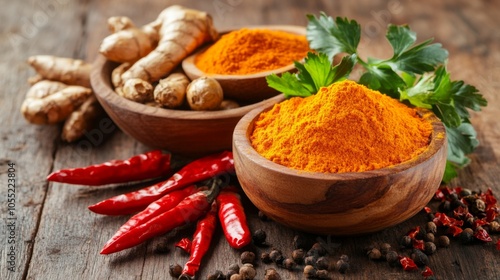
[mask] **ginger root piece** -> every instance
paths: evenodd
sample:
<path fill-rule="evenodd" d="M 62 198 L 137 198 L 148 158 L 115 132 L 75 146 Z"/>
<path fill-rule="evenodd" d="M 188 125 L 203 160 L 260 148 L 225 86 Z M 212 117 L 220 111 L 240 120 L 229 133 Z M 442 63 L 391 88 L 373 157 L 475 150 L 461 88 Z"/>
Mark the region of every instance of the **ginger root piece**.
<path fill-rule="evenodd" d="M 113 16 L 115 17 L 110 17 L 107 22 L 108 24 L 108 29 L 113 33 L 130 28 L 135 26 L 132 20 L 129 18 L 125 16 Z"/>
<path fill-rule="evenodd" d="M 133 24 L 129 24 L 122 27 L 118 26 L 110 27 L 115 29 L 124 28 L 104 38 L 99 48 L 99 52 L 107 58 L 107 59 L 118 62 L 130 62 L 132 63 L 147 55 L 157 46 L 159 38 L 158 27 L 151 25 L 146 25 L 140 28 L 135 27 Z"/>
<path fill-rule="evenodd" d="M 139 79 L 130 79 L 125 82 L 123 86 L 122 91 L 123 97 L 133 101 L 141 103 L 145 103 L 153 101 L 153 86 L 146 81 Z"/>
<path fill-rule="evenodd" d="M 82 105 L 69 115 L 64 124 L 62 130 L 61 139 L 67 142 L 73 142 L 81 138 L 86 132 L 91 130 L 96 124 L 99 118 L 100 118 L 104 115 L 104 111 L 94 95 L 90 95 L 85 101 Z"/>
<path fill-rule="evenodd" d="M 121 78 L 121 75 L 132 65 L 129 63 L 122 63 L 114 69 L 113 70 L 111 74 L 111 79 L 112 83 L 115 88 L 119 88 L 123 86 L 123 82 Z"/>
<path fill-rule="evenodd" d="M 220 106 L 223 99 L 223 91 L 219 83 L 215 79 L 207 77 L 201 77 L 194 80 L 188 85 L 186 95 L 187 100 L 191 109 L 199 111 L 200 110 L 217 110 Z"/>
<path fill-rule="evenodd" d="M 77 85 L 90 88 L 90 80 L 91 64 L 87 63 L 82 60 L 76 59 L 59 57 L 47 55 L 39 55 L 35 56 L 28 57 L 28 62 L 43 79 L 62 82 L 68 85 Z"/>
<path fill-rule="evenodd" d="M 29 91 L 21 107 L 21 111 L 26 120 L 34 124 L 54 124 L 63 121 L 77 108 L 92 94 L 92 89 L 80 86 L 73 86 L 57 85 L 61 83 L 48 84 L 43 81 L 42 82 L 35 84 Z M 39 83 L 43 83 L 42 85 L 38 86 Z"/>
<path fill-rule="evenodd" d="M 167 75 L 186 57 L 198 47 L 207 42 L 217 39 L 218 34 L 213 25 L 212 19 L 209 14 L 197 10 L 187 9 L 181 6 L 175 5 L 169 7 L 162 11 L 155 22 L 161 22 L 159 33 L 160 40 L 157 47 L 150 53 L 133 64 L 122 76 L 122 80 L 128 80 L 134 78 L 138 78 L 150 82 L 155 82 Z"/>
<path fill-rule="evenodd" d="M 32 86 L 41 81 L 44 80 L 42 76 L 38 74 L 37 74 L 33 76 L 28 78 L 27 81 L 30 86 Z"/>
<path fill-rule="evenodd" d="M 226 110 L 238 108 L 241 106 L 235 101 L 227 99 L 224 99 L 221 103 L 219 107 L 219 110 Z"/>
<path fill-rule="evenodd" d="M 187 76 L 182 73 L 173 73 L 164 79 L 160 80 L 158 85 L 154 88 L 154 100 L 163 107 L 168 108 L 176 108 L 182 105 L 185 99 L 187 86 L 190 82 Z"/>

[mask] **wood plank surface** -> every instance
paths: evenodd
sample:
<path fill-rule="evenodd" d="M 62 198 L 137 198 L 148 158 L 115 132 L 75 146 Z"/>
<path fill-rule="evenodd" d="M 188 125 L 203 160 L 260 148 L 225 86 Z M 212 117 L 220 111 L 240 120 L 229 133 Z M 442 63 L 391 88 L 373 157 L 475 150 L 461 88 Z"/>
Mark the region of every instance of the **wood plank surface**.
<path fill-rule="evenodd" d="M 0 279 L 169 279 L 168 266 L 175 263 L 184 264 L 188 255 L 174 249 L 173 244 L 182 237 L 192 235 L 193 227 L 187 227 L 128 250 L 109 256 L 99 255 L 101 247 L 127 219 L 127 217 L 102 217 L 88 211 L 87 206 L 109 197 L 138 188 L 144 185 L 128 185 L 97 187 L 76 186 L 46 182 L 45 177 L 53 170 L 87 165 L 116 158 L 122 159 L 149 149 L 115 128 L 111 131 L 95 130 L 73 145 L 60 141 L 60 126 L 36 126 L 27 123 L 18 111 L 29 86 L 25 80 L 34 73 L 25 62 L 28 56 L 38 54 L 48 54 L 94 60 L 101 40 L 108 34 L 106 19 L 114 15 L 127 15 L 139 25 L 152 21 L 165 6 L 179 4 L 207 11 L 213 16 L 216 27 L 221 30 L 245 25 L 276 24 L 306 25 L 305 14 L 323 11 L 330 15 L 356 19 L 362 26 L 361 56 L 390 57 L 384 35 L 388 22 L 399 24 L 408 23 L 421 39 L 432 37 L 450 51 L 449 68 L 453 79 L 461 79 L 478 87 L 490 103 L 482 112 L 473 114 L 472 121 L 477 130 L 481 144 L 472 156 L 472 162 L 451 185 L 484 191 L 490 188 L 498 195 L 500 191 L 500 126 L 497 119 L 500 114 L 500 30 L 500 1 L 413 1 L 409 0 L 373 1 L 303 1 L 227 0 L 191 1 L 47 0 L 43 1 L 9 1 L 2 5 L 0 31 L 0 119 L 0 193 L 2 225 L 0 229 Z M 341 254 L 348 254 L 352 266 L 346 275 L 330 272 L 331 279 L 423 279 L 419 272 L 406 272 L 399 268 L 390 267 L 387 263 L 370 261 L 362 249 L 374 242 L 387 242 L 396 248 L 400 237 L 410 229 L 427 221 L 425 214 L 419 213 L 408 221 L 375 234 L 355 237 L 317 237 L 331 247 L 331 259 L 336 261 Z M 440 249 L 430 257 L 430 266 L 438 279 L 500 279 L 500 253 L 492 243 L 464 246 L 453 240 L 450 248 Z M 300 233 L 270 221 L 264 222 L 257 217 L 257 210 L 245 199 L 251 230 L 263 229 L 267 232 L 269 248 L 254 248 L 258 255 L 275 247 L 281 249 L 286 256 L 291 255 L 293 237 Z M 216 270 L 226 271 L 230 264 L 237 263 L 241 252 L 230 248 L 219 229 L 201 268 L 198 279 L 204 279 Z M 15 163 L 16 189 L 15 215 L 8 216 L 7 187 L 9 163 Z M 301 266 L 292 271 L 258 262 L 256 279 L 262 279 L 266 268 L 275 267 L 283 279 L 303 279 Z M 9 271 L 10 246 L 7 241 L 14 234 L 14 272 Z M 165 243 L 171 251 L 163 254 L 156 252 L 155 247 Z M 8 227 L 9 217 L 15 217 L 15 228 L 12 232 Z M 100 121 L 106 123 L 110 119 L 104 118 Z M 500 237 L 494 234 L 494 242 Z"/>

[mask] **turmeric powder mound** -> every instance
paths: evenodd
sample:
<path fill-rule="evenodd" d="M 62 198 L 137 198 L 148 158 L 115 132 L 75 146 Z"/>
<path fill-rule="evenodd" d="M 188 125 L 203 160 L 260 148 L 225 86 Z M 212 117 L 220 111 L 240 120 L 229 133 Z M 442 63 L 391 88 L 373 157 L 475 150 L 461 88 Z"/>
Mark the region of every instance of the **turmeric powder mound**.
<path fill-rule="evenodd" d="M 277 69 L 291 64 L 295 60 L 300 60 L 304 58 L 309 50 L 308 42 L 305 36 L 297 35 L 285 32 L 265 29 L 248 29 L 244 28 L 224 35 L 214 44 L 195 58 L 195 65 L 202 71 L 209 74 L 250 74 Z"/>
<path fill-rule="evenodd" d="M 258 153 L 270 160 L 282 165 L 295 169 L 314 172 L 336 173 L 351 172 L 359 172 L 383 168 L 410 160 L 425 150 L 429 143 L 432 129 L 432 125 L 418 116 L 416 110 L 409 107 L 392 98 L 351 81 L 342 81 L 323 88 L 315 95 L 305 98 L 295 97 L 275 105 L 272 109 L 261 114 L 255 122 L 254 130 L 250 138 L 252 145 Z"/>

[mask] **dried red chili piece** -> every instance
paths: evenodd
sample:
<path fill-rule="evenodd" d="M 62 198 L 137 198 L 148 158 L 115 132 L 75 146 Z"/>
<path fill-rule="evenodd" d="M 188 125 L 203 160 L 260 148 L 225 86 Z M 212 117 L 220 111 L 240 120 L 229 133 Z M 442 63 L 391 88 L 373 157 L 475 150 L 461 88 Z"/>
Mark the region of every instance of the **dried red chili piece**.
<path fill-rule="evenodd" d="M 168 211 L 157 216 L 146 222 L 130 228 L 128 231 L 118 231 L 105 245 L 100 254 L 109 254 L 133 247 L 151 238 L 168 232 L 177 227 L 196 221 L 201 217 L 209 210 L 212 203 L 219 192 L 222 182 L 219 178 L 213 181 L 213 182 L 210 190 L 200 191 L 189 196 L 182 201 L 176 206 Z"/>
<path fill-rule="evenodd" d="M 490 222 L 496 219 L 496 218 L 498 214 L 498 209 L 496 207 L 492 207 L 486 210 L 486 221 Z"/>
<path fill-rule="evenodd" d="M 435 193 L 433 198 L 436 200 L 442 200 L 446 199 L 446 195 L 444 193 L 442 188 L 439 188 Z"/>
<path fill-rule="evenodd" d="M 163 154 L 159 149 L 142 154 L 136 155 L 126 160 L 114 160 L 90 166 L 70 169 L 62 169 L 54 172 L 47 176 L 48 181 L 58 182 L 71 184 L 88 185 L 94 186 L 143 180 L 155 178 L 167 175 L 171 171 L 170 166 L 171 154 Z"/>
<path fill-rule="evenodd" d="M 491 242 L 492 240 L 492 239 L 487 232 L 487 231 L 482 228 L 477 228 L 474 234 L 474 237 L 484 242 Z"/>
<path fill-rule="evenodd" d="M 486 220 L 482 219 L 475 219 L 472 225 L 472 228 L 475 229 L 480 226 L 486 225 L 488 222 Z"/>
<path fill-rule="evenodd" d="M 453 212 L 455 217 L 459 219 L 464 219 L 468 213 L 469 213 L 467 208 L 466 207 L 458 206 L 459 207 L 455 208 Z"/>
<path fill-rule="evenodd" d="M 413 271 L 418 270 L 418 268 L 414 261 L 411 258 L 407 257 L 401 257 L 399 261 L 405 271 Z"/>
<path fill-rule="evenodd" d="M 418 226 L 414 228 L 409 231 L 406 235 L 413 239 L 415 239 L 418 234 L 419 234 L 420 230 L 420 226 Z"/>
<path fill-rule="evenodd" d="M 187 253 L 189 254 L 190 253 L 192 241 L 188 238 L 182 238 L 182 239 L 178 241 L 175 245 L 175 247 L 177 247 L 181 249 Z"/>
<path fill-rule="evenodd" d="M 493 192 L 490 187 L 489 189 L 485 192 L 480 194 L 480 198 L 484 201 L 487 206 L 494 206 L 497 202 L 497 200 L 493 194 Z"/>
<path fill-rule="evenodd" d="M 463 230 L 462 228 L 455 226 L 451 225 L 453 226 L 449 226 L 447 230 L 448 231 L 446 232 L 454 237 L 458 236 Z"/>
<path fill-rule="evenodd" d="M 422 276 L 425 277 L 433 276 L 434 274 L 432 270 L 427 266 L 426 266 L 422 272 Z"/>
<path fill-rule="evenodd" d="M 422 251 L 424 251 L 424 241 L 422 240 L 414 239 L 413 238 L 412 243 L 413 248 L 418 249 Z"/>
<path fill-rule="evenodd" d="M 463 221 L 452 218 L 443 213 L 439 212 L 437 212 L 433 221 L 436 225 L 441 226 L 453 226 L 451 225 L 457 226 L 461 226 L 463 225 Z"/>
<path fill-rule="evenodd" d="M 424 209 L 425 213 L 429 214 L 433 212 L 432 211 L 430 207 L 425 206 Z"/>
<path fill-rule="evenodd" d="M 188 164 L 175 174 L 169 179 L 154 185 L 135 191 L 110 198 L 93 205 L 88 208 L 97 213 L 111 215 L 122 215 L 131 214 L 146 208 L 151 203 L 165 195 L 166 193 L 183 188 L 194 183 L 209 179 L 220 174 L 234 172 L 234 162 L 232 152 L 226 151 L 221 153 L 201 158 L 194 161 Z"/>
<path fill-rule="evenodd" d="M 221 191 L 217 198 L 217 201 L 219 205 L 219 217 L 223 230 L 225 236 L 231 247 L 239 249 L 249 244 L 252 240 L 252 236 L 247 224 L 246 216 L 241 202 L 239 194 L 232 189 L 226 189 Z"/>
<path fill-rule="evenodd" d="M 184 267 L 181 275 L 179 278 L 180 280 L 187 279 L 194 279 L 195 275 L 199 269 L 202 259 L 206 253 L 209 249 L 212 238 L 217 222 L 217 204 L 214 202 L 212 205 L 211 209 L 204 218 L 198 221 L 195 233 L 194 232 L 193 238 L 190 249 L 190 258 L 186 263 Z"/>

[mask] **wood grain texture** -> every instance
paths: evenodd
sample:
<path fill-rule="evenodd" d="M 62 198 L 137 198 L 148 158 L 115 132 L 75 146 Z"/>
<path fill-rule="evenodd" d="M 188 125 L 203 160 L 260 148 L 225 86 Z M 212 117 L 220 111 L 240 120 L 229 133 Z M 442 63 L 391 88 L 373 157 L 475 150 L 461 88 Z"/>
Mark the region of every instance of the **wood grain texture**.
<path fill-rule="evenodd" d="M 116 158 L 123 159 L 150 149 L 115 128 L 93 133 L 71 146 L 59 140 L 60 126 L 36 126 L 26 123 L 18 111 L 28 87 L 25 79 L 34 73 L 25 62 L 30 55 L 49 54 L 72 57 L 95 61 L 100 40 L 107 35 L 106 20 L 109 16 L 127 15 L 138 25 L 150 22 L 165 6 L 179 4 L 208 11 L 213 15 L 215 26 L 221 30 L 251 25 L 274 24 L 305 25 L 305 14 L 324 11 L 330 15 L 354 18 L 363 25 L 361 49 L 362 56 L 387 57 L 391 55 L 384 38 L 384 26 L 389 22 L 400 24 L 407 23 L 417 32 L 419 41 L 432 37 L 450 51 L 448 68 L 454 79 L 461 79 L 478 87 L 490 103 L 481 113 L 471 116 L 481 144 L 471 157 L 472 161 L 451 184 L 477 190 L 491 189 L 500 195 L 500 140 L 500 126 L 497 119 L 500 114 L 500 40 L 498 12 L 500 5 L 499 1 L 413 1 L 409 0 L 373 1 L 272 1 L 264 0 L 242 1 L 215 0 L 203 1 L 170 1 L 148 0 L 140 2 L 129 0 L 48 0 L 44 1 L 8 1 L 2 6 L 0 32 L 0 116 L 2 121 L 0 140 L 0 191 L 2 226 L 0 230 L 0 279 L 171 279 L 167 271 L 170 264 L 187 261 L 187 255 L 173 249 L 173 244 L 181 238 L 192 234 L 193 227 L 173 232 L 132 249 L 110 256 L 99 256 L 100 248 L 128 218 L 91 215 L 86 206 L 107 198 L 136 188 L 140 185 L 107 186 L 103 188 L 46 183 L 44 179 L 53 169 L 81 166 Z M 396 249 L 400 237 L 414 227 L 426 223 L 425 213 L 418 213 L 407 221 L 385 230 L 362 237 L 320 238 L 332 248 L 331 258 L 336 260 L 341 254 L 349 254 L 352 269 L 344 276 L 334 271 L 330 275 L 335 279 L 423 279 L 419 272 L 409 273 L 381 262 L 370 262 L 362 249 L 374 242 L 388 242 Z M 452 239 L 450 248 L 440 249 L 430 257 L 430 265 L 438 279 L 500 279 L 500 258 L 492 243 L 464 246 Z M 16 162 L 18 182 L 17 218 L 19 226 L 16 231 L 16 273 L 6 271 L 7 231 L 4 220 L 6 209 L 6 161 Z M 285 255 L 291 256 L 293 236 L 299 232 L 272 222 L 258 220 L 256 207 L 244 199 L 251 230 L 263 229 L 267 232 L 269 244 L 282 250 Z M 238 262 L 239 252 L 230 248 L 219 230 L 201 268 L 198 280 L 219 269 L 225 271 L 230 264 Z M 282 279 L 303 279 L 300 267 L 292 272 L 277 267 Z M 156 245 L 165 241 L 171 252 L 165 254 L 153 253 Z M 257 267 L 257 279 L 262 279 L 266 268 L 275 266 L 260 263 Z M 271 248 L 255 248 L 257 255 Z M 404 255 L 409 252 L 397 249 Z"/>

